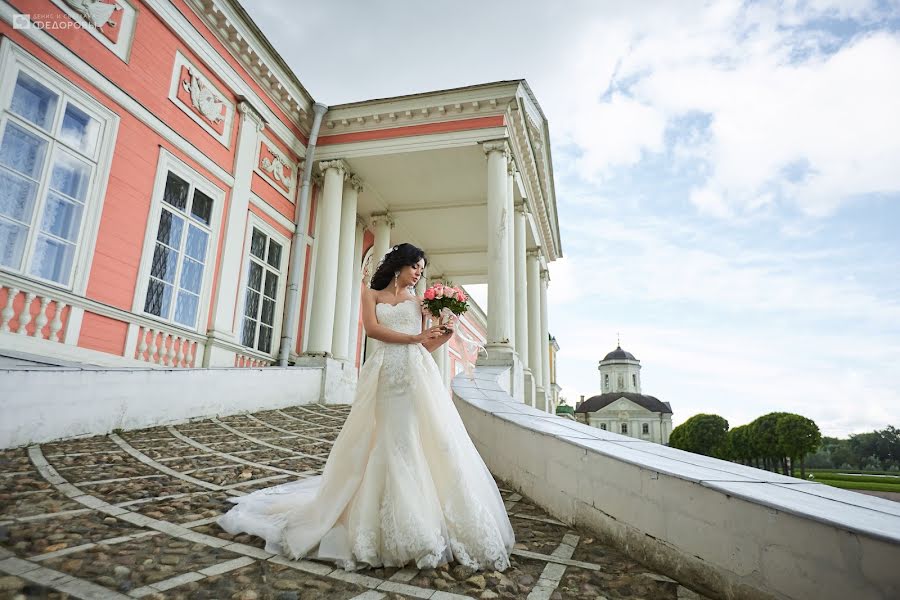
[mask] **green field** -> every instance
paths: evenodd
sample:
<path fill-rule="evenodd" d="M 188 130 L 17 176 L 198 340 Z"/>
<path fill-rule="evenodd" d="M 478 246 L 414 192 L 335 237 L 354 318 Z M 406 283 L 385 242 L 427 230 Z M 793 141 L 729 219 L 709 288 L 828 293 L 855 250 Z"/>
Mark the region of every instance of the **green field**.
<path fill-rule="evenodd" d="M 816 469 L 812 473 L 814 477 L 813 481 L 844 489 L 859 490 L 893 492 L 900 493 L 900 476 L 895 473 L 885 473 L 886 477 L 877 476 L 877 472 L 858 472 L 867 474 L 853 475 L 854 471 Z"/>

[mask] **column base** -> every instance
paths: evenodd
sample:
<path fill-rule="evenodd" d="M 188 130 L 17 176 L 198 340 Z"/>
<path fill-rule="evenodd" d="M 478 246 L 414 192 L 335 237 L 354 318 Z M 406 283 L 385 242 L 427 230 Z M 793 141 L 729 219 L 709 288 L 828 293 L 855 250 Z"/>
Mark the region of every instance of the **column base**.
<path fill-rule="evenodd" d="M 321 394 L 319 400 L 319 404 L 352 404 L 355 398 L 357 379 L 357 372 L 354 364 L 349 361 L 338 360 L 328 356 L 309 354 L 298 356 L 295 366 L 318 368 L 322 369 L 322 379 Z"/>
<path fill-rule="evenodd" d="M 523 369 L 524 383 L 524 403 L 532 407 L 536 407 L 536 387 L 533 374 L 531 370 L 527 368 Z"/>
<path fill-rule="evenodd" d="M 232 334 L 214 330 L 208 332 L 206 345 L 202 361 L 203 367 L 233 367 L 235 363 L 237 341 Z"/>
<path fill-rule="evenodd" d="M 476 366 L 499 366 L 510 367 L 509 378 L 504 378 L 501 382 L 502 387 L 517 401 L 525 403 L 525 391 L 523 365 L 514 349 L 507 344 L 486 345 L 487 356 L 479 356 L 476 362 Z"/>
<path fill-rule="evenodd" d="M 535 391 L 535 408 L 542 411 L 547 412 L 547 396 L 544 388 L 540 386 L 536 386 Z"/>

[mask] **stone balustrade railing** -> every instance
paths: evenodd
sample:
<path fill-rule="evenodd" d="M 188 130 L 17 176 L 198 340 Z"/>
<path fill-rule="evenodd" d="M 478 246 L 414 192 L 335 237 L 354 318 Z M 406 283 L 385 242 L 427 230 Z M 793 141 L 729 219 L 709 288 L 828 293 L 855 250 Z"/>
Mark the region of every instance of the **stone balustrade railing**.
<path fill-rule="evenodd" d="M 144 362 L 154 367 L 182 368 L 199 367 L 202 361 L 206 339 L 203 335 L 160 322 L 9 273 L 0 272 L 0 336 L 9 335 L 3 346 L 71 359 L 78 358 L 77 354 L 91 352 L 77 347 L 82 318 L 86 311 L 127 324 L 127 334 L 121 358 Z M 36 348 L 22 337 L 60 345 L 56 352 L 52 347 Z M 91 358 L 85 355 L 86 363 Z"/>
<path fill-rule="evenodd" d="M 270 366 L 274 365 L 274 361 L 271 356 L 266 355 L 244 350 L 246 351 L 235 353 L 234 367 L 242 367 L 253 368 Z"/>

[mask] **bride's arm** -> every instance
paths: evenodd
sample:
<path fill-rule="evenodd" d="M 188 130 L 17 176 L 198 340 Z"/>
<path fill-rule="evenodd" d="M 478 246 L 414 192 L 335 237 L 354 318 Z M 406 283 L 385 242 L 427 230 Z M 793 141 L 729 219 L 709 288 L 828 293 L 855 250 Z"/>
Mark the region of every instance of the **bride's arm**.
<path fill-rule="evenodd" d="M 453 335 L 455 323 L 451 320 L 443 325 L 450 331 L 440 331 L 440 335 L 431 339 L 425 340 L 422 344 L 428 352 L 432 352 L 451 339 Z"/>
<path fill-rule="evenodd" d="M 365 289 L 362 296 L 362 319 L 367 336 L 387 343 L 404 344 L 417 344 L 436 337 L 439 333 L 435 327 L 416 335 L 405 334 L 383 326 L 378 323 L 375 312 L 376 299 L 374 290 Z"/>

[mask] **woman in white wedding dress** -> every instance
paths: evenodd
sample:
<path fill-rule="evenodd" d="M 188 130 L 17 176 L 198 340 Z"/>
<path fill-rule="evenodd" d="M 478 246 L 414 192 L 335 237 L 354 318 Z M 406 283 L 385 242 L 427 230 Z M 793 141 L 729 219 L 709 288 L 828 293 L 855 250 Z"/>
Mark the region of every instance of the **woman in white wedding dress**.
<path fill-rule="evenodd" d="M 398 567 L 412 563 L 419 568 L 431 568 L 453 561 L 475 569 L 506 570 L 515 538 L 498 488 L 467 433 L 430 352 L 450 339 L 452 332 L 436 327 L 425 330 L 421 302 L 412 289 L 427 265 L 423 251 L 410 244 L 399 244 L 384 257 L 362 298 L 363 323 L 367 334 L 378 346 L 361 368 L 353 407 L 331 451 L 321 475 L 231 499 L 237 505 L 217 521 L 229 533 L 246 532 L 266 539 L 266 550 L 298 559 L 303 557 L 333 561 L 348 571 L 365 567 Z"/>

